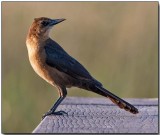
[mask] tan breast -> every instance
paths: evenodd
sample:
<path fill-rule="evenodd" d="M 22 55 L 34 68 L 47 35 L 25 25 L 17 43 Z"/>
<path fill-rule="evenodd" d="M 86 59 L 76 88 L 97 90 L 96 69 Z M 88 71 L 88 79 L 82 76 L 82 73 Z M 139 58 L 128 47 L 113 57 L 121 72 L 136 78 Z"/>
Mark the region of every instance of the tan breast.
<path fill-rule="evenodd" d="M 66 74 L 62 72 L 61 72 L 54 68 L 47 65 L 46 62 L 46 55 L 45 51 L 44 46 L 43 44 L 39 45 L 35 45 L 39 43 L 38 42 L 36 43 L 37 42 L 33 42 L 35 43 L 28 41 L 26 42 L 28 51 L 29 59 L 30 62 L 35 72 L 41 77 L 49 83 L 54 86 L 56 85 L 54 84 L 68 87 L 71 87 L 72 86 L 70 80 L 71 79 L 73 80 L 73 78 L 72 78 Z"/>
<path fill-rule="evenodd" d="M 49 71 L 51 70 L 49 69 L 50 67 L 46 65 L 45 60 L 46 62 L 46 56 L 45 52 L 44 47 L 43 45 L 35 45 L 35 42 L 34 44 L 31 42 L 27 41 L 26 43 L 28 51 L 29 60 L 31 65 L 36 73 L 45 80 L 49 83 L 53 85 L 54 85 L 54 81 L 53 80 L 52 75 Z"/>

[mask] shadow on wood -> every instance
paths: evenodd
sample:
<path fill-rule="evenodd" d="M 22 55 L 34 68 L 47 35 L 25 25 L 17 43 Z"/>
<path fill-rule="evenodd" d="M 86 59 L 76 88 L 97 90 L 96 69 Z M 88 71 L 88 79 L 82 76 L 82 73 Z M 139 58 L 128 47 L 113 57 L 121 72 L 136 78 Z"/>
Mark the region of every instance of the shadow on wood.
<path fill-rule="evenodd" d="M 124 99 L 138 108 L 139 112 L 139 113 L 135 115 L 125 111 L 119 108 L 113 104 L 110 100 L 103 98 L 85 98 L 71 97 L 67 97 L 63 102 L 58 108 L 57 111 L 62 110 L 68 113 L 68 115 L 57 115 L 48 116 L 42 121 L 40 123 L 37 127 L 33 132 L 34 133 L 158 133 L 158 99 Z"/>

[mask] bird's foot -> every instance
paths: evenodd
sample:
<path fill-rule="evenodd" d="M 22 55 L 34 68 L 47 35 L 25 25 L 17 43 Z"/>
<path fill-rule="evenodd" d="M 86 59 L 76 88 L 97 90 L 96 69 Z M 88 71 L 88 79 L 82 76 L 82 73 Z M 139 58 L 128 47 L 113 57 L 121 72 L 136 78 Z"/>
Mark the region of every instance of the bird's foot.
<path fill-rule="evenodd" d="M 48 111 L 50 112 L 46 112 L 42 117 L 42 121 L 46 116 L 53 115 L 61 115 L 65 114 L 68 115 L 66 112 L 62 111 L 52 112 L 54 111 Z"/>

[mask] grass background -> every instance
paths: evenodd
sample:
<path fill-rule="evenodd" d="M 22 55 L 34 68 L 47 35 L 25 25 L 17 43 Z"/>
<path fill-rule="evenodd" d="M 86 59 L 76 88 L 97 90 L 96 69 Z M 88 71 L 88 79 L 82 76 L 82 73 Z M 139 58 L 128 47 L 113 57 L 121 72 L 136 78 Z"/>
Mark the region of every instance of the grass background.
<path fill-rule="evenodd" d="M 2 84 L 2 133 L 21 133 L 32 132 L 40 121 L 42 114 L 48 110 L 58 97 L 57 90 L 44 81 L 37 75 L 35 73 L 31 67 L 28 58 L 27 49 L 25 43 L 27 32 L 34 18 L 43 16 L 53 18 L 66 18 L 67 20 L 62 23 L 55 26 L 50 35 L 57 42 L 72 56 L 82 63 L 96 79 L 103 83 L 104 87 L 121 97 L 136 98 L 158 98 L 158 2 L 2 2 Z M 72 88 L 68 90 L 68 96 L 101 97 L 101 96 L 76 88 Z"/>

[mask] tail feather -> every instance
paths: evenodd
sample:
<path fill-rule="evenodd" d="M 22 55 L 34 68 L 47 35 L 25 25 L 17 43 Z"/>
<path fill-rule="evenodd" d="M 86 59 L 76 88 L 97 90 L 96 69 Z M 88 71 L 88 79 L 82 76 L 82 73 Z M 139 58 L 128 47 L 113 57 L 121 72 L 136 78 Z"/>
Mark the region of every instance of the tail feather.
<path fill-rule="evenodd" d="M 115 95 L 104 88 L 100 86 L 94 86 L 97 88 L 93 91 L 96 93 L 109 98 L 110 100 L 122 109 L 123 109 L 130 112 L 134 114 L 137 114 L 138 113 L 138 109 L 134 107 L 134 106 L 120 98 Z"/>

